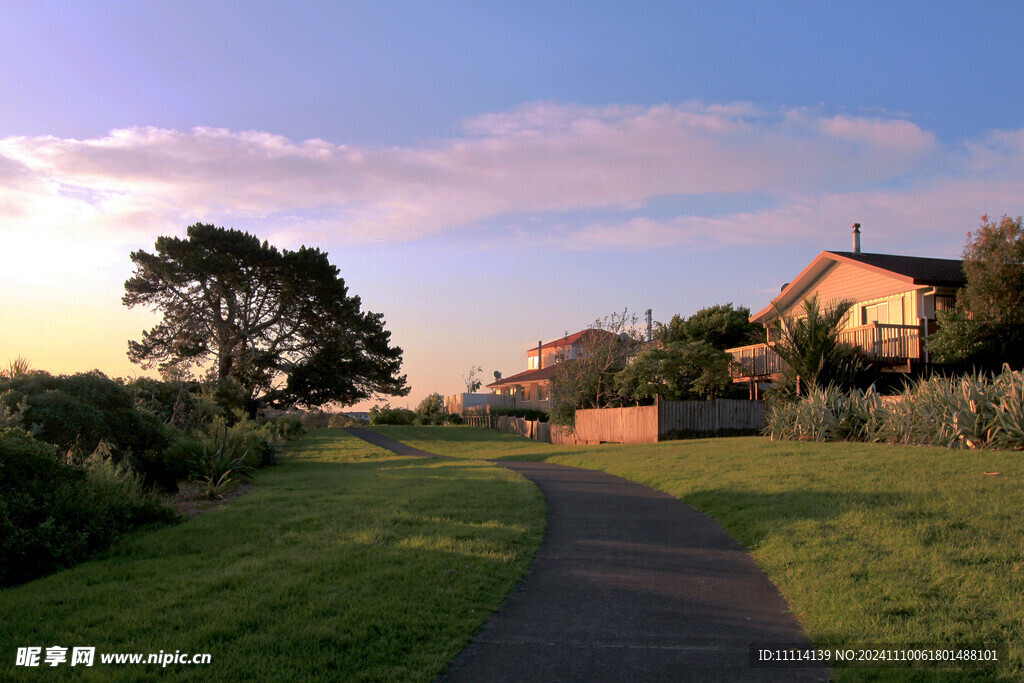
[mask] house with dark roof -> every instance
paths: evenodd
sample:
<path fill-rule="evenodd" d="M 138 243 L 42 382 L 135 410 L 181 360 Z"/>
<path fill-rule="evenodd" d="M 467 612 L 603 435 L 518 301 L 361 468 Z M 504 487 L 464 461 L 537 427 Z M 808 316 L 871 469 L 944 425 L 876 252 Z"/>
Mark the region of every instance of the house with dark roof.
<path fill-rule="evenodd" d="M 583 354 L 588 344 L 593 342 L 595 335 L 615 336 L 609 331 L 590 328 L 546 343 L 540 341 L 526 352 L 527 362 L 527 370 L 508 377 L 503 377 L 486 386 L 493 395 L 502 397 L 489 405 L 493 405 L 551 411 L 551 383 L 558 363 L 575 360 Z"/>
<path fill-rule="evenodd" d="M 756 383 L 777 378 L 784 368 L 782 361 L 772 349 L 771 322 L 779 316 L 798 315 L 805 299 L 815 295 L 823 306 L 846 300 L 854 302 L 840 333 L 840 340 L 859 346 L 871 361 L 887 371 L 909 372 L 913 364 L 928 361 L 925 339 L 935 331 L 936 313 L 953 307 L 957 290 L 966 284 L 961 261 L 957 259 L 942 259 L 862 252 L 860 248 L 860 224 L 853 224 L 853 251 L 823 251 L 776 296 L 769 305 L 750 317 L 751 322 L 762 324 L 768 329 L 767 343 L 728 349 L 736 362 L 733 373 L 734 381 L 751 383 L 752 397 L 756 393 Z"/>

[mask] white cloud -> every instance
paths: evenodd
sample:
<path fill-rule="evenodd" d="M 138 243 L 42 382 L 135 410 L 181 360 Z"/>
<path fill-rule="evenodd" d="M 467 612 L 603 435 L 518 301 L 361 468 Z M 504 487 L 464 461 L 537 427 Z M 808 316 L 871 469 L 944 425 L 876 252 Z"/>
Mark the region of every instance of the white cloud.
<path fill-rule="evenodd" d="M 972 224 L 980 212 L 1013 212 L 1021 192 L 1024 131 L 997 131 L 953 149 L 943 148 L 931 133 L 900 117 L 829 115 L 809 108 L 766 108 L 741 102 L 716 105 L 699 104 L 589 107 L 538 102 L 465 120 L 461 136 L 416 146 L 361 149 L 317 139 L 297 142 L 266 132 L 201 128 L 185 131 L 133 127 L 88 140 L 19 137 L 0 140 L 0 230 L 25 234 L 78 235 L 119 244 L 142 242 L 202 219 L 284 236 L 339 236 L 350 242 L 396 242 L 420 238 L 505 214 L 614 210 L 637 214 L 620 222 L 595 220 L 560 231 L 548 241 L 568 248 L 629 249 L 684 245 L 755 243 L 808 237 L 826 223 L 855 221 L 920 230 L 970 215 Z M 744 194 L 772 197 L 773 208 L 715 216 L 685 215 L 655 220 L 643 210 L 656 197 Z"/>

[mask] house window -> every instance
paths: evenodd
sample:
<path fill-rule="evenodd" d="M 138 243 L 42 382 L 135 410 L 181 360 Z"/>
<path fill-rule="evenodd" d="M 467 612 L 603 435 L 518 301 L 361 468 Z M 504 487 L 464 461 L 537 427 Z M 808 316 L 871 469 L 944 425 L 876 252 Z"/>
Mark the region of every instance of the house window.
<path fill-rule="evenodd" d="M 862 324 L 867 325 L 873 323 L 882 323 L 884 324 L 889 322 L 889 302 L 881 302 L 883 303 L 865 306 L 862 310 Z"/>
<path fill-rule="evenodd" d="M 951 296 L 935 295 L 935 308 L 936 312 L 949 311 L 953 310 L 955 307 L 955 296 Z"/>
<path fill-rule="evenodd" d="M 547 400 L 549 396 L 549 389 L 548 385 L 544 384 L 537 384 L 537 400 L 542 401 Z"/>
<path fill-rule="evenodd" d="M 523 401 L 531 401 L 531 393 L 532 385 L 525 385 L 523 388 Z"/>

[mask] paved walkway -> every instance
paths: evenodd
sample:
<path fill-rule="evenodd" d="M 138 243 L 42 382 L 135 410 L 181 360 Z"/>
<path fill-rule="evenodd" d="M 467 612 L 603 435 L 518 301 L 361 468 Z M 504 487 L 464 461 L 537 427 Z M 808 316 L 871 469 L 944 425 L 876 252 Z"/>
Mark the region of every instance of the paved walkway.
<path fill-rule="evenodd" d="M 534 481 L 545 496 L 548 508 L 546 537 L 525 578 L 439 679 L 447 681 L 827 680 L 826 669 L 762 669 L 749 667 L 749 646 L 753 643 L 805 643 L 801 628 L 774 585 L 760 571 L 747 552 L 708 517 L 668 495 L 605 473 L 545 463 L 498 461 Z M 386 439 L 366 430 L 367 440 L 389 449 Z"/>

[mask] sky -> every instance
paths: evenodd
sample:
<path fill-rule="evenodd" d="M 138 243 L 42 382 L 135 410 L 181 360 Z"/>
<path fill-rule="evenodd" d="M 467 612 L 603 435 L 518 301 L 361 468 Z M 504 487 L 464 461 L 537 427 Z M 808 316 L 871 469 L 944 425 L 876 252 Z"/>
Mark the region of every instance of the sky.
<path fill-rule="evenodd" d="M 246 230 L 282 248 L 320 247 L 367 309 L 383 314 L 394 343 L 402 347 L 411 394 L 391 403 L 414 408 L 426 394 L 464 392 L 464 375 L 478 365 L 485 380 L 526 370 L 526 350 L 625 310 L 662 321 L 726 301 L 757 311 L 822 250 L 850 250 L 850 223 L 861 222 L 863 251 L 956 258 L 981 215 L 1024 214 L 1024 42 L 1018 38 L 1024 6 L 1016 2 L 483 2 L 191 2 L 0 1 L 0 366 L 19 356 L 54 374 L 96 370 L 124 378 L 146 373 L 127 359 L 127 343 L 160 320 L 157 313 L 121 306 L 131 253 L 199 222 Z"/>

